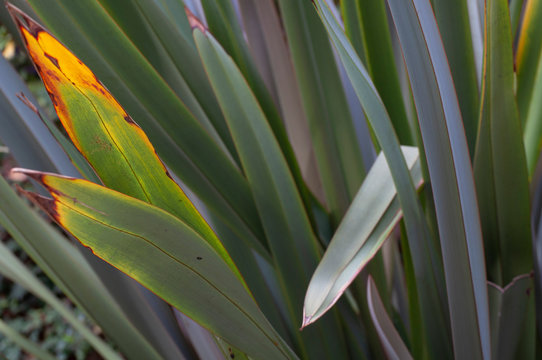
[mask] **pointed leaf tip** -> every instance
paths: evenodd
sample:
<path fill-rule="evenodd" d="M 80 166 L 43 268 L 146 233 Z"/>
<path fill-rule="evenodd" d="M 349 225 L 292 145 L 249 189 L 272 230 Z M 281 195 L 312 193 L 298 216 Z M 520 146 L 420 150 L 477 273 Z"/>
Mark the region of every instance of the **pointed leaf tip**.
<path fill-rule="evenodd" d="M 44 31 L 43 27 L 29 16 L 23 11 L 16 6 L 8 2 L 6 2 L 5 6 L 14 21 L 19 29 L 23 28 L 27 30 L 31 35 L 36 36 L 39 31 Z"/>
<path fill-rule="evenodd" d="M 185 4 L 185 11 L 190 25 L 193 30 L 196 29 L 200 30 L 201 32 L 205 34 L 207 32 L 207 28 L 206 27 L 199 18 L 195 16 L 187 6 Z"/>
<path fill-rule="evenodd" d="M 304 314 L 303 313 L 303 317 L 302 326 L 301 324 L 300 330 L 303 330 L 304 328 L 312 323 L 313 323 L 313 318 L 312 316 L 308 316 Z M 316 320 L 315 318 L 314 320 Z"/>

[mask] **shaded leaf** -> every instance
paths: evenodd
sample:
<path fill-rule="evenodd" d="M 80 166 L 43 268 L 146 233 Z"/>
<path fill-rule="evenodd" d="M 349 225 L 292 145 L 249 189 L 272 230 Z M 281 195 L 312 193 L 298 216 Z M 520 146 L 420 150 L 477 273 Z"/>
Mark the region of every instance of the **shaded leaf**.
<path fill-rule="evenodd" d="M 7 323 L 0 319 L 0 333 L 1 333 L 23 349 L 34 356 L 39 359 L 48 360 L 55 360 L 55 357 L 35 343 L 26 338 L 20 334 L 14 329 L 7 324 Z"/>
<path fill-rule="evenodd" d="M 3 243 L 0 243 L 0 273 L 4 276 L 6 276 L 29 291 L 42 300 L 54 309 L 77 331 L 89 342 L 104 359 L 113 360 L 120 360 L 123 358 L 115 352 L 107 343 L 95 334 L 71 311 L 48 288 L 28 269 L 24 265 Z"/>
<path fill-rule="evenodd" d="M 388 315 L 380 297 L 376 286 L 371 276 L 369 278 L 367 284 L 367 295 L 371 317 L 375 326 L 380 339 L 386 353 L 389 359 L 399 359 L 403 360 L 413 359 Z"/>
<path fill-rule="evenodd" d="M 257 207 L 261 217 L 282 287 L 282 294 L 287 300 L 289 319 L 300 319 L 304 293 L 306 287 L 319 258 L 320 246 L 313 231 L 292 174 L 263 112 L 250 88 L 232 59 L 225 52 L 217 41 L 206 31 L 194 28 L 194 36 L 197 47 L 214 90 L 231 131 L 243 168 L 253 192 Z M 335 318 L 329 317 L 323 327 L 332 330 L 333 336 L 323 336 L 323 332 L 316 328 L 300 333 L 295 325 L 291 323 L 293 335 L 308 343 L 302 345 L 302 351 L 307 351 L 310 357 L 321 357 L 344 354 L 344 349 L 340 327 Z"/>
<path fill-rule="evenodd" d="M 523 341 L 527 338 L 531 337 L 530 341 L 534 341 L 535 331 L 533 322 L 528 320 L 534 310 L 534 284 L 532 274 L 524 274 L 513 279 L 507 286 L 503 288 L 491 282 L 488 283 L 488 290 L 491 313 L 491 329 L 493 358 L 498 360 L 527 359 L 526 354 L 531 353 L 530 359 L 534 359 L 534 346 L 530 349 L 522 349 L 521 346 Z"/>
<path fill-rule="evenodd" d="M 508 284 L 515 276 L 532 271 L 532 248 L 530 218 L 530 199 L 528 174 L 522 137 L 521 127 L 515 100 L 512 46 L 507 0 L 488 0 L 486 8 L 486 35 L 480 128 L 474 161 L 474 171 L 483 232 L 487 255 L 488 270 L 491 281 L 500 284 Z"/>
<path fill-rule="evenodd" d="M 367 116 L 369 122 L 388 162 L 403 213 L 416 277 L 416 283 L 422 310 L 425 333 L 429 345 L 433 347 L 435 356 L 440 355 L 450 353 L 447 335 L 440 330 L 446 328 L 446 321 L 440 300 L 437 286 L 440 279 L 434 272 L 429 261 L 430 257 L 429 247 L 432 239 L 418 198 L 388 114 L 367 72 L 352 46 L 348 41 L 339 25 L 327 6 L 322 0 L 316 0 L 317 8 L 350 79 Z"/>
<path fill-rule="evenodd" d="M 433 194 L 443 260 L 454 354 L 456 358 L 489 359 L 491 354 L 485 263 L 481 228 L 470 156 L 457 96 L 441 38 L 429 0 L 387 0 L 396 27 L 409 76 L 425 151 Z M 442 356 L 444 349 L 436 350 L 431 356 Z M 411 247 L 413 257 L 417 251 Z"/>
<path fill-rule="evenodd" d="M 338 224 L 360 185 L 365 172 L 350 113 L 331 47 L 325 31 L 309 1 L 297 0 L 280 0 L 278 2 L 283 21 L 296 75 L 300 88 L 303 107 L 308 120 L 319 172 L 322 182 L 328 208 L 332 214 L 333 225 Z"/>

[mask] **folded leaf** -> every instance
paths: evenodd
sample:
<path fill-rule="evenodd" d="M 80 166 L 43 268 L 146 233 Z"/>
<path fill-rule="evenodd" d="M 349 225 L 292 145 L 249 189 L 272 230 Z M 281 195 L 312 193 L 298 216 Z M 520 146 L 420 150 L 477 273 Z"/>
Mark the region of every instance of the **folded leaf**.
<path fill-rule="evenodd" d="M 53 199 L 45 198 L 33 193 L 25 192 L 27 196 L 96 255 L 124 272 L 218 336 L 255 358 L 270 359 L 295 357 L 274 330 L 259 309 L 244 285 L 222 257 L 197 233 L 185 223 L 168 213 L 152 205 L 87 181 L 27 170 L 16 169 L 38 181 L 51 192 Z"/>
<path fill-rule="evenodd" d="M 377 159 L 367 176 L 330 243 L 321 261 L 313 275 L 305 296 L 303 327 L 315 321 L 327 312 L 336 302 L 359 273 L 377 253 L 391 232 L 402 216 L 402 212 L 397 198 L 397 194 L 390 171 L 382 153 Z M 415 183 L 420 185 L 422 180 L 418 149 L 411 147 L 402 147 L 403 152 Z"/>

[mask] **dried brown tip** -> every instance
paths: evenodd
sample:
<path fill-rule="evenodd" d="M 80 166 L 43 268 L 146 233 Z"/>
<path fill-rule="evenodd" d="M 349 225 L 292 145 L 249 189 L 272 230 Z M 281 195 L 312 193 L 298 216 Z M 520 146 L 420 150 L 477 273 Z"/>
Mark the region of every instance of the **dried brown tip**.
<path fill-rule="evenodd" d="M 197 28 L 198 29 L 202 32 L 205 33 L 208 31 L 204 24 L 202 23 L 200 19 L 196 17 L 186 5 L 184 7 L 190 25 L 193 30 Z"/>
<path fill-rule="evenodd" d="M 24 104 L 29 108 L 35 113 L 39 115 L 39 112 L 37 108 L 26 96 L 23 92 L 20 92 L 16 94 L 16 97 Z"/>
<path fill-rule="evenodd" d="M 24 28 L 29 31 L 35 38 L 40 31 L 46 31 L 43 27 L 24 12 L 22 10 L 10 3 L 6 3 L 6 7 L 12 18 L 16 24 L 19 29 Z"/>
<path fill-rule="evenodd" d="M 17 192 L 24 196 L 54 219 L 56 219 L 58 214 L 55 201 L 53 199 L 42 196 L 36 193 L 24 190 L 19 185 L 15 185 Z"/>

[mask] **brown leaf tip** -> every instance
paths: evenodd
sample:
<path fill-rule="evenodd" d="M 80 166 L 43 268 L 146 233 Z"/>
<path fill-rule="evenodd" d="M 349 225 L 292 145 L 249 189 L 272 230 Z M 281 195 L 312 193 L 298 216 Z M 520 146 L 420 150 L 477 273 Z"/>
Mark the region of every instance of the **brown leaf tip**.
<path fill-rule="evenodd" d="M 58 214 L 55 201 L 53 199 L 45 197 L 36 193 L 24 190 L 18 184 L 16 187 L 17 191 L 28 199 L 34 204 L 40 208 L 46 213 L 54 219 L 58 219 Z"/>
<path fill-rule="evenodd" d="M 23 92 L 20 92 L 16 94 L 16 97 L 31 110 L 35 113 L 39 115 L 39 111 L 35 105 L 29 100 Z"/>
<path fill-rule="evenodd" d="M 18 28 L 24 28 L 28 31 L 36 38 L 40 31 L 47 31 L 43 27 L 24 12 L 20 9 L 12 4 L 8 2 L 6 3 L 6 7 L 11 16 L 16 24 Z"/>
<path fill-rule="evenodd" d="M 207 33 L 207 29 L 200 19 L 196 17 L 186 5 L 184 7 L 190 25 L 193 30 L 197 28 L 198 29 L 203 33 Z"/>

